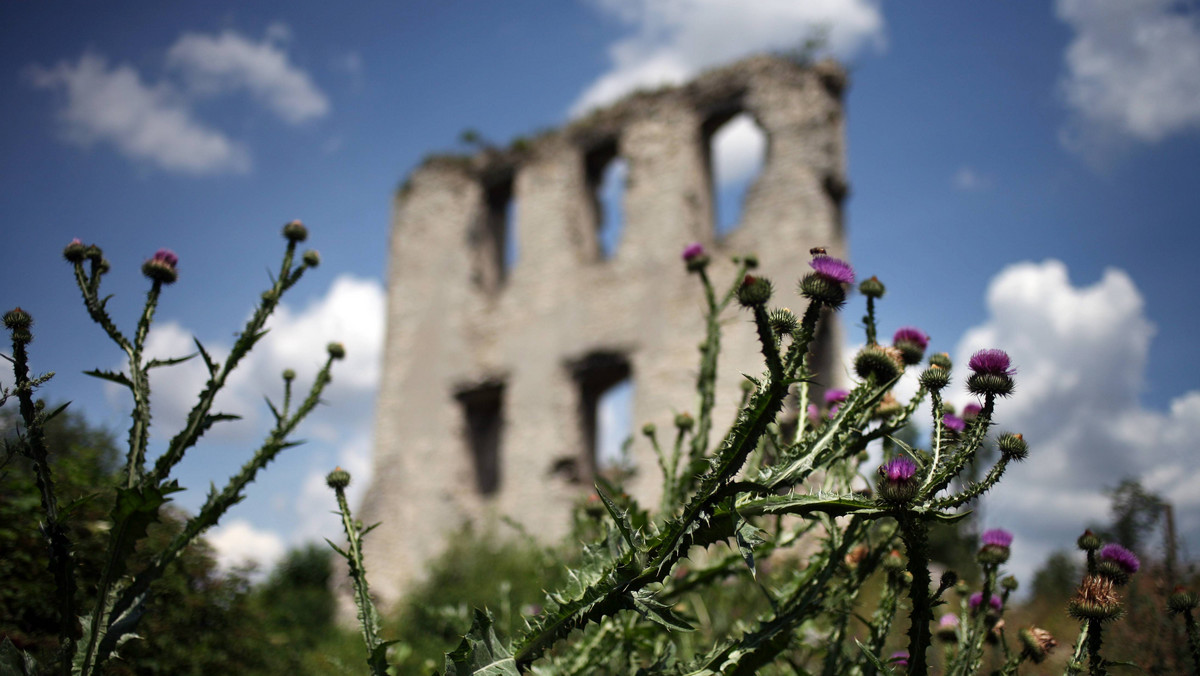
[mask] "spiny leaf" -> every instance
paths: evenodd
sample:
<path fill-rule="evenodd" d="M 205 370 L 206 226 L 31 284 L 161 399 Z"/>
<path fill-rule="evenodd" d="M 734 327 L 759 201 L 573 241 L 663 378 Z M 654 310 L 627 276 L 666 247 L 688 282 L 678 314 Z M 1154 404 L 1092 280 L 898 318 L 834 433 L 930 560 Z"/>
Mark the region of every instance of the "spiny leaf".
<path fill-rule="evenodd" d="M 602 479 L 598 479 L 595 484 L 597 492 L 606 508 L 616 524 L 623 538 L 632 550 L 642 551 L 642 544 L 641 539 L 630 523 L 628 510 L 624 510 L 618 507 L 602 484 L 608 484 Z"/>
<path fill-rule="evenodd" d="M 146 366 L 147 370 L 160 367 L 174 365 L 188 361 L 195 357 L 197 353 L 194 353 L 180 358 L 161 359 L 153 359 L 148 362 Z"/>
<path fill-rule="evenodd" d="M 694 627 L 681 616 L 673 611 L 672 608 L 658 601 L 653 594 L 641 590 L 631 594 L 631 600 L 635 608 L 645 617 L 671 630 L 686 632 L 696 631 Z"/>
<path fill-rule="evenodd" d="M 215 377 L 218 370 L 218 365 L 213 360 L 209 354 L 201 344 L 198 339 L 194 338 L 194 342 L 208 370 L 211 377 Z"/>
<path fill-rule="evenodd" d="M 476 608 L 471 629 L 454 651 L 446 654 L 444 669 L 446 676 L 519 676 L 519 672 L 510 651 L 499 642 L 492 628 L 493 620 L 489 614 Z"/>
<path fill-rule="evenodd" d="M 871 662 L 873 666 L 877 669 L 878 673 L 884 676 L 895 676 L 895 672 L 888 664 L 884 662 L 870 650 L 867 646 L 857 639 L 854 640 L 867 660 Z"/>
<path fill-rule="evenodd" d="M 104 371 L 97 369 L 86 371 L 83 374 L 87 375 L 116 383 L 128 387 L 132 388 L 134 384 L 123 374 L 118 372 Z"/>

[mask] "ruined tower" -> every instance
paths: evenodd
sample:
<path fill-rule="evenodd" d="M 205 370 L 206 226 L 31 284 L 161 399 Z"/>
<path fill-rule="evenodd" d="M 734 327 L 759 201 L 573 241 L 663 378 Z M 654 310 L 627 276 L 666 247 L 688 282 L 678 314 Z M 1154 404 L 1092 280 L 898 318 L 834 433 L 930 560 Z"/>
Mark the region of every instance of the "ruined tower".
<path fill-rule="evenodd" d="M 367 541 L 367 564 L 382 602 L 393 603 L 463 522 L 508 515 L 548 540 L 565 533 L 569 506 L 589 491 L 595 470 L 596 401 L 604 390 L 624 378 L 633 379 L 633 429 L 649 421 L 670 431 L 675 412 L 693 410 L 704 302 L 699 284 L 684 271 L 679 253 L 688 242 L 701 241 L 713 254 L 712 276 L 722 287 L 732 280 L 729 256 L 754 251 L 777 289 L 773 304 L 804 307 L 793 286 L 807 268 L 810 246 L 825 246 L 831 255 L 845 255 L 841 202 L 846 192 L 843 107 L 844 72 L 834 64 L 803 65 L 784 58 L 759 56 L 702 75 L 688 84 L 638 94 L 507 150 L 488 149 L 471 156 L 430 158 L 413 171 L 395 197 L 391 239 L 386 341 L 375 432 L 374 479 L 360 512 L 365 523 L 383 522 Z M 720 126 L 741 112 L 751 115 L 768 137 L 765 164 L 746 195 L 738 227 L 720 239 L 715 235 L 710 140 Z M 731 422 L 741 374 L 763 371 L 753 326 L 732 307 L 723 337 L 714 421 L 717 438 Z M 603 168 L 617 156 L 627 162 L 622 238 L 616 251 L 605 257 L 595 236 L 601 220 L 597 188 Z M 638 473 L 629 485 L 631 493 L 653 505 L 661 483 L 655 459 L 640 435 L 631 448 Z M 827 383 L 839 380 L 834 336 L 827 336 L 816 362 Z M 520 235 L 516 263 L 506 264 L 505 242 L 514 228 Z"/>

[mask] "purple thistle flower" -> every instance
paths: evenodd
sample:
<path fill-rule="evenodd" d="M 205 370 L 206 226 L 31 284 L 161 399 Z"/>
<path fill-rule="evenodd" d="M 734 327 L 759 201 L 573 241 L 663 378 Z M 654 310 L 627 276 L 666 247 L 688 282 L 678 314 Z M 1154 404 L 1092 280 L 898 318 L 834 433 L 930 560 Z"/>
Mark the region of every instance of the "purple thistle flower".
<path fill-rule="evenodd" d="M 888 661 L 895 666 L 908 668 L 910 655 L 907 651 L 899 651 L 892 653 Z"/>
<path fill-rule="evenodd" d="M 850 394 L 847 390 L 835 389 L 826 391 L 824 395 L 824 400 L 827 405 L 844 402 Z"/>
<path fill-rule="evenodd" d="M 924 332 L 917 328 L 913 327 L 902 327 L 895 332 L 893 339 L 893 344 L 904 342 L 912 343 L 918 346 L 923 350 L 927 348 L 929 338 Z"/>
<path fill-rule="evenodd" d="M 963 419 L 950 413 L 944 413 L 942 421 L 944 426 L 951 431 L 960 433 L 964 431 L 966 424 Z"/>
<path fill-rule="evenodd" d="M 1013 540 L 1013 534 L 1007 530 L 1001 529 L 990 529 L 982 533 L 980 537 L 982 544 L 986 545 L 1002 547 L 1010 547 Z"/>
<path fill-rule="evenodd" d="M 1011 368 L 1011 360 L 1005 351 L 997 349 L 984 349 L 973 354 L 968 363 L 968 367 L 977 374 L 985 374 L 1011 376 L 1015 374 L 1015 369 Z"/>
<path fill-rule="evenodd" d="M 880 474 L 885 477 L 887 481 L 894 483 L 910 481 L 916 473 L 918 467 L 913 460 L 907 457 L 900 456 L 886 462 L 881 468 Z"/>
<path fill-rule="evenodd" d="M 941 616 L 938 625 L 939 629 L 946 630 L 952 630 L 958 627 L 959 623 L 959 619 L 957 615 L 950 613 L 948 613 Z"/>
<path fill-rule="evenodd" d="M 972 402 L 967 404 L 963 407 L 962 416 L 965 420 L 969 420 L 978 416 L 982 409 L 982 406 L 975 402 Z"/>
<path fill-rule="evenodd" d="M 840 259 L 824 255 L 816 255 L 809 264 L 819 276 L 833 282 L 847 284 L 852 284 L 855 278 L 854 271 L 850 264 Z"/>
<path fill-rule="evenodd" d="M 807 413 L 810 421 L 815 425 L 820 422 L 820 415 L 819 408 L 814 404 L 809 404 L 807 409 Z"/>
<path fill-rule="evenodd" d="M 684 261 L 689 261 L 705 254 L 705 250 L 702 244 L 698 242 L 694 242 L 685 247 L 682 253 L 682 257 Z"/>
<path fill-rule="evenodd" d="M 1102 560 L 1109 561 L 1115 564 L 1127 574 L 1134 574 L 1140 567 L 1140 560 L 1133 552 L 1118 544 L 1112 543 L 1103 546 L 1100 550 L 1099 555 Z"/>
<path fill-rule="evenodd" d="M 176 266 L 178 262 L 178 256 L 173 251 L 164 248 L 157 251 L 152 258 L 152 260 L 163 263 L 172 268 Z"/>
<path fill-rule="evenodd" d="M 977 610 L 982 603 L 982 592 L 975 592 L 969 599 L 969 606 L 971 610 Z M 1002 602 L 999 596 L 992 594 L 989 599 L 989 605 L 993 610 L 1000 611 L 1002 608 Z"/>

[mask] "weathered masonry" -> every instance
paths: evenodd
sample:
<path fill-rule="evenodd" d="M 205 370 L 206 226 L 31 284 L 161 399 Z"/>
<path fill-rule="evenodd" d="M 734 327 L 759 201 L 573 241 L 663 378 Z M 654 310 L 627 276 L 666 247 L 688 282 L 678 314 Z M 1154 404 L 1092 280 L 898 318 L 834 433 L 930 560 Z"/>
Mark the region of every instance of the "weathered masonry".
<path fill-rule="evenodd" d="M 712 277 L 724 286 L 734 271 L 729 255 L 756 251 L 764 274 L 776 281 L 776 304 L 804 306 L 793 286 L 807 268 L 810 246 L 825 246 L 831 255 L 845 256 L 841 205 L 846 192 L 843 108 L 844 71 L 830 62 L 809 66 L 765 55 L 706 73 L 687 85 L 638 94 L 509 150 L 484 150 L 473 156 L 431 158 L 413 172 L 395 198 L 390 254 L 388 328 L 375 431 L 374 479 L 360 512 L 365 523 L 383 522 L 367 541 L 367 564 L 381 601 L 392 603 L 463 522 L 507 514 L 548 539 L 565 533 L 569 505 L 589 491 L 596 460 L 596 402 L 614 383 L 633 380 L 633 429 L 648 421 L 670 431 L 675 413 L 694 409 L 703 300 L 699 284 L 684 272 L 679 253 L 688 242 L 699 241 L 713 252 Z M 716 130 L 740 112 L 750 114 L 768 137 L 764 166 L 745 198 L 739 225 L 720 240 L 715 234 L 711 139 Z M 731 422 L 742 373 L 759 374 L 763 369 L 751 324 L 732 307 L 723 340 L 715 422 L 718 435 Z M 603 217 L 597 189 L 605 167 L 620 157 L 627 164 L 621 240 L 610 253 L 603 250 L 597 236 Z M 643 500 L 656 501 L 660 478 L 652 452 L 639 436 L 631 450 L 638 472 L 629 489 Z M 828 382 L 842 379 L 829 335 L 816 363 Z M 519 233 L 519 253 L 506 256 L 514 231 Z"/>

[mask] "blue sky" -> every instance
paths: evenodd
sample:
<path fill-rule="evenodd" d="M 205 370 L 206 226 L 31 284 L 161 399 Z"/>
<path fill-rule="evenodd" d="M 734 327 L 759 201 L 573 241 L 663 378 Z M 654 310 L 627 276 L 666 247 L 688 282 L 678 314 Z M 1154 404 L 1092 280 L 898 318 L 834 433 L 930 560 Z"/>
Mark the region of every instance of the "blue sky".
<path fill-rule="evenodd" d="M 86 4 L 6 3 L 0 8 L 0 157 L 0 222 L 4 223 L 0 304 L 27 308 L 36 319 L 35 364 L 58 374 L 44 396 L 71 400 L 94 421 L 125 433 L 125 401 L 81 370 L 119 367 L 119 354 L 86 318 L 60 250 L 73 236 L 102 245 L 115 270 L 104 280 L 119 322 L 132 323 L 145 287 L 137 266 L 161 246 L 180 255 L 180 281 L 165 295 L 152 345 L 166 353 L 187 353 L 192 334 L 216 350 L 229 345 L 278 259 L 282 223 L 303 218 L 324 263 L 288 299 L 271 336 L 224 403 L 249 419 L 215 435 L 181 466 L 184 508 L 200 504 L 208 481 L 220 481 L 247 457 L 266 420 L 260 396 L 279 392 L 278 371 L 289 366 L 311 376 L 328 340 L 345 340 L 350 352 L 324 408 L 301 432 L 311 443 L 277 460 L 213 539 L 229 555 L 250 551 L 270 560 L 289 544 L 336 530 L 321 475 L 340 462 L 365 480 L 369 468 L 371 410 L 382 334 L 382 286 L 392 191 L 427 152 L 464 149 L 456 139 L 468 127 L 499 144 L 548 126 L 633 88 L 672 81 L 753 52 L 792 48 L 820 29 L 828 53 L 848 63 L 852 83 L 846 97 L 851 195 L 846 209 L 851 258 L 861 273 L 878 275 L 890 288 L 880 314 L 884 331 L 915 323 L 960 360 L 976 347 L 1005 347 L 1021 367 L 1018 396 L 999 414 L 1005 425 L 1027 431 L 1034 454 L 988 504 L 986 521 L 1018 532 L 1014 564 L 1025 573 L 1052 548 L 1068 544 L 1087 521 L 1106 518 L 1102 487 L 1134 474 L 1174 501 L 1192 546 L 1200 534 L 1200 474 L 1193 459 L 1200 418 L 1195 351 L 1200 199 L 1200 20 L 1193 4 L 1158 0 L 1063 0 L 1051 3 L 969 3 L 760 0 L 599 0 L 511 2 Z M 723 146 L 720 202 L 730 215 L 754 170 L 756 139 L 748 124 Z M 154 383 L 160 424 L 178 420 L 199 375 L 189 366 Z"/>

